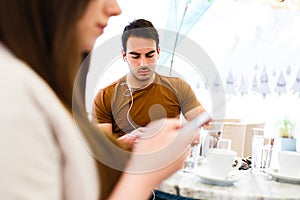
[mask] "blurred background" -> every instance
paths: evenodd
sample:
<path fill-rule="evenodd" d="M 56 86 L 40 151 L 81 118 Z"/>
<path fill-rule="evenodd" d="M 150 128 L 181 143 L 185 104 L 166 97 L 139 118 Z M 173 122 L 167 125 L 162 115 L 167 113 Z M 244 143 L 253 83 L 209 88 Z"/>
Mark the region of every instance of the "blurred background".
<path fill-rule="evenodd" d="M 122 11 L 121 15 L 110 19 L 109 24 L 104 33 L 96 42 L 95 50 L 110 41 L 117 41 L 111 43 L 119 54 L 113 57 L 106 66 L 100 66 L 105 71 L 101 75 L 93 73 L 93 69 L 99 68 L 100 64 L 92 59 L 91 71 L 88 76 L 87 85 L 87 110 L 90 111 L 93 99 L 99 89 L 127 73 L 128 67 L 121 57 L 121 40 L 120 35 L 126 25 L 134 19 L 143 18 L 151 21 L 157 29 L 166 29 L 174 31 L 189 38 L 202 47 L 213 62 L 221 77 L 221 83 L 207 83 L 194 73 L 195 67 L 183 58 L 176 54 L 176 48 L 180 43 L 182 38 L 179 37 L 174 47 L 174 57 L 172 62 L 172 53 L 160 57 L 160 65 L 171 66 L 175 73 L 180 75 L 191 85 L 200 101 L 208 109 L 211 105 L 211 92 L 207 88 L 207 84 L 222 85 L 226 95 L 226 119 L 240 119 L 250 121 L 264 121 L 267 132 L 273 135 L 278 135 L 276 125 L 280 119 L 287 118 L 296 123 L 296 137 L 300 137 L 300 31 L 299 27 L 300 21 L 300 0 L 162 0 L 118 0 Z M 218 92 L 217 86 L 214 92 Z"/>

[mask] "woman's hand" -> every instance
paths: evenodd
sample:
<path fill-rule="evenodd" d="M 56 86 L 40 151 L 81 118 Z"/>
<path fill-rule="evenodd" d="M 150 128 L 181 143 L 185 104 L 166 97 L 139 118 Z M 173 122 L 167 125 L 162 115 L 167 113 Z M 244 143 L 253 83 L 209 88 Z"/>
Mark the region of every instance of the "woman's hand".
<path fill-rule="evenodd" d="M 143 129 L 143 134 L 140 135 L 138 141 L 134 146 L 131 158 L 126 168 L 124 173 L 123 173 L 114 193 L 112 194 L 111 199 L 131 199 L 134 200 L 147 199 L 153 188 L 178 170 L 182 168 L 188 152 L 188 146 L 194 141 L 184 144 L 175 139 L 179 132 L 180 124 L 179 119 L 161 119 L 156 121 L 152 122 Z M 125 192 L 127 194 L 126 198 L 124 196 Z M 134 185 L 134 187 L 129 187 L 130 185 Z"/>

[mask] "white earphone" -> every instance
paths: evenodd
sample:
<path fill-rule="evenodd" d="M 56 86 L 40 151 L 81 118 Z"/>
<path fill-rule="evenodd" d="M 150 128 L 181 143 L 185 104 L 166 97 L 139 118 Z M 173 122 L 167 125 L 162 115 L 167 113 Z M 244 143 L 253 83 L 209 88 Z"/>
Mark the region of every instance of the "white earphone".
<path fill-rule="evenodd" d="M 124 97 L 125 96 L 130 96 L 131 98 L 131 104 L 127 112 L 126 116 L 127 120 L 131 126 L 135 129 L 137 129 L 137 127 L 135 127 L 135 126 L 131 121 L 129 117 L 130 117 L 130 111 L 132 108 L 134 100 L 133 97 L 133 91 L 129 83 L 125 82 L 126 83 L 121 83 L 121 85 L 127 85 L 128 89 L 123 92 Z M 129 91 L 129 95 L 128 95 L 127 91 Z"/>

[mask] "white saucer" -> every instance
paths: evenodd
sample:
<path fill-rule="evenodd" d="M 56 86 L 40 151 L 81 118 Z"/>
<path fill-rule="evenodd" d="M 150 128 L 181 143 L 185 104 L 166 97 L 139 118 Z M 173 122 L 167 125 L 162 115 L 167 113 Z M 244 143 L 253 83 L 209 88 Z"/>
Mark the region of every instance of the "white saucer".
<path fill-rule="evenodd" d="M 300 184 L 300 177 L 286 176 L 287 175 L 280 174 L 279 170 L 277 169 L 273 169 L 267 168 L 269 169 L 265 169 L 265 172 L 271 176 L 272 178 L 281 182 L 292 183 L 296 184 Z"/>
<path fill-rule="evenodd" d="M 238 178 L 237 174 L 231 173 L 226 179 L 222 179 L 214 177 L 208 176 L 206 173 L 202 172 L 199 170 L 200 171 L 196 171 L 195 174 L 200 177 L 203 181 L 203 182 L 214 185 L 223 186 L 228 186 L 233 185 L 233 183 L 239 180 L 239 176 Z"/>

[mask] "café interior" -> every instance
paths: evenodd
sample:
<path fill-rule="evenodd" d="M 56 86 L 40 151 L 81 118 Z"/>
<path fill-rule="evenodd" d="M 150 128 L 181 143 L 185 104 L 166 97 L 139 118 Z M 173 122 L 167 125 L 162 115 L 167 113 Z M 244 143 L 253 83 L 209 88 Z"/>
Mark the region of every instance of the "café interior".
<path fill-rule="evenodd" d="M 122 11 L 122 15 L 111 18 L 105 32 L 97 41 L 95 47 L 95 52 L 102 52 L 100 48 L 108 42 L 115 42 L 117 50 L 113 52 L 110 60 L 103 71 L 97 71 L 97 60 L 92 58 L 91 69 L 87 79 L 86 106 L 89 115 L 92 105 L 93 99 L 99 89 L 127 73 L 128 69 L 122 59 L 120 36 L 123 26 L 134 19 L 143 18 L 150 20 L 160 31 L 170 30 L 177 33 L 174 44 L 171 48 L 162 53 L 157 70 L 172 76 L 179 76 L 189 83 L 201 103 L 209 112 L 213 113 L 214 105 L 214 98 L 218 97 L 217 93 L 222 93 L 224 111 L 222 116 L 213 117 L 213 123 L 208 128 L 199 130 L 201 140 L 197 147 L 191 147 L 191 156 L 182 170 L 163 182 L 157 189 L 168 194 L 193 199 L 300 199 L 300 96 L 300 28 L 300 0 L 157 0 L 147 1 L 133 0 L 118 0 Z M 236 153 L 233 160 L 234 169 L 227 173 L 226 178 L 208 176 L 210 169 L 205 175 L 201 169 L 207 167 L 210 156 L 220 156 L 211 149 L 219 148 L 223 142 L 228 148 Z M 199 46 L 199 54 L 203 54 L 205 59 L 212 63 L 210 67 L 215 68 L 218 73 L 216 78 L 205 79 L 200 67 L 192 60 L 188 60 L 186 55 L 180 53 L 180 49 L 186 39 Z M 254 146 L 256 132 L 262 132 L 263 138 L 263 147 Z M 283 163 L 288 163 L 289 171 L 297 168 L 293 174 L 283 174 Z M 283 144 L 283 139 L 293 139 L 289 144 Z M 285 128 L 291 132 L 287 135 L 281 131 Z M 211 132 L 217 132 L 217 137 L 212 137 Z M 162 46 L 165 39 L 162 33 L 161 38 Z M 278 153 L 282 151 L 288 152 L 284 156 Z M 227 155 L 221 155 L 224 162 Z M 265 162 L 258 164 L 254 166 L 254 162 Z M 217 146 L 208 146 L 215 142 Z M 212 168 L 220 164 L 215 164 Z M 253 148 L 262 148 L 258 150 Z"/>

